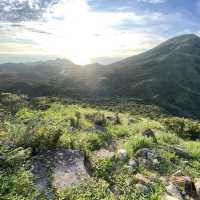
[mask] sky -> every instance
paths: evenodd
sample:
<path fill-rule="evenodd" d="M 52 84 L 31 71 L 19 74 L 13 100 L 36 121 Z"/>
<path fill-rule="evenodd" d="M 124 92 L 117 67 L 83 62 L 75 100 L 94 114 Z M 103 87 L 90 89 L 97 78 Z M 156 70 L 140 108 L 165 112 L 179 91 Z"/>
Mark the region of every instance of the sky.
<path fill-rule="evenodd" d="M 0 63 L 9 62 L 26 62 L 40 60 L 46 60 L 60 58 L 66 58 L 77 64 L 83 65 L 95 62 L 106 64 L 114 62 L 130 56 L 138 54 L 154 47 L 169 38 L 183 34 L 192 33 L 196 34 L 200 36 L 200 0 L 0 0 Z"/>

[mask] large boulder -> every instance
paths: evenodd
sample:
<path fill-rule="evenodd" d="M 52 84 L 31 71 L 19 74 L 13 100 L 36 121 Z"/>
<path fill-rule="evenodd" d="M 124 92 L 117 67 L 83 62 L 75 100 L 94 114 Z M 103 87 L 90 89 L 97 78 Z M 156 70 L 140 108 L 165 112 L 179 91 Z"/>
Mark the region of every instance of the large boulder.
<path fill-rule="evenodd" d="M 52 194 L 48 192 L 51 184 L 53 188 L 57 190 L 62 190 L 82 183 L 87 179 L 89 178 L 84 162 L 85 159 L 83 154 L 80 151 L 76 150 L 61 149 L 57 150 L 50 150 L 41 154 L 42 155 L 38 156 L 34 159 L 35 161 L 33 167 L 33 173 L 35 176 L 35 181 L 36 189 L 40 195 L 43 192 L 48 199 L 52 199 Z"/>

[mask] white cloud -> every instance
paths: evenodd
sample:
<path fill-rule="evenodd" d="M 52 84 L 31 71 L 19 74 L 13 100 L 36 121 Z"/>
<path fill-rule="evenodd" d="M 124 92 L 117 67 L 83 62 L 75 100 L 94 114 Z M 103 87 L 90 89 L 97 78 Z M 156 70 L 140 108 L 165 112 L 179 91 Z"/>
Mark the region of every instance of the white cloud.
<path fill-rule="evenodd" d="M 167 1 L 165 0 L 136 0 L 139 2 L 149 3 L 154 4 L 164 3 Z"/>
<path fill-rule="evenodd" d="M 108 57 L 113 59 L 114 57 L 121 58 L 137 54 L 152 47 L 165 40 L 166 38 L 161 36 L 163 31 L 168 32 L 173 25 L 184 24 L 182 17 L 179 13 L 171 15 L 154 12 L 148 12 L 141 14 L 139 14 L 133 11 L 121 10 L 116 10 L 115 12 L 107 11 L 98 11 L 92 10 L 87 0 L 61 0 L 59 3 L 50 5 L 43 14 L 43 16 L 40 21 L 26 21 L 15 25 L 14 27 L 12 23 L 3 26 L 9 28 L 9 36 L 13 41 L 22 39 L 26 41 L 31 41 L 32 45 L 26 45 L 25 47 L 26 51 L 22 51 L 22 53 L 28 53 L 47 54 L 59 57 L 65 57 L 77 63 L 84 64 Z M 21 52 L 22 44 L 18 44 L 14 44 L 14 49 L 17 53 Z M 12 47 L 12 43 L 7 43 L 7 49 Z M 0 52 L 2 52 L 4 48 L 7 53 L 5 44 Z M 123 28 L 124 25 L 129 27 L 127 28 Z M 19 47 L 17 51 L 17 46 Z"/>
<path fill-rule="evenodd" d="M 154 38 L 144 31 L 134 30 L 123 31 L 114 27 L 122 24 L 127 21 L 135 25 L 142 26 L 148 25 L 148 23 L 159 22 L 162 18 L 162 13 L 147 13 L 143 15 L 139 15 L 133 12 L 124 12 L 120 11 L 114 12 L 96 12 L 91 9 L 87 1 L 88 0 L 64 0 L 59 3 L 51 7 L 43 15 L 45 22 L 27 22 L 23 25 L 27 28 L 20 35 L 20 37 L 30 39 L 38 43 L 39 46 L 45 51 L 50 54 L 66 57 L 75 62 L 84 64 L 100 57 L 120 57 L 124 56 L 124 57 L 139 53 L 145 49 L 150 48 L 153 44 L 157 44 L 160 41 L 158 37 L 153 43 Z M 51 35 L 39 34 L 41 33 L 26 31 L 28 30 L 34 29 L 51 33 Z"/>

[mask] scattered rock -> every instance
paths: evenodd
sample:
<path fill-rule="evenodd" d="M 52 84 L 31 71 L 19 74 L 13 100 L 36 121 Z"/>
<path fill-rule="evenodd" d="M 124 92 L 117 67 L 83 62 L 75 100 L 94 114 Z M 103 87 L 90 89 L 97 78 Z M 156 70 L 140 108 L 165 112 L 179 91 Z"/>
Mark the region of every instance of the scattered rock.
<path fill-rule="evenodd" d="M 138 183 L 135 185 L 135 188 L 139 191 L 137 192 L 143 193 L 144 193 L 144 194 L 148 192 L 148 187 L 142 184 Z"/>
<path fill-rule="evenodd" d="M 137 151 L 135 156 L 137 157 L 135 158 L 140 158 L 147 159 L 147 160 L 152 158 L 155 156 L 152 156 L 156 153 L 155 152 L 148 148 L 143 148 Z"/>
<path fill-rule="evenodd" d="M 170 183 L 171 184 L 167 186 L 166 189 L 166 194 L 165 192 L 164 197 L 163 199 L 166 200 L 183 200 L 183 199 L 180 192 L 176 186 L 174 184 Z"/>
<path fill-rule="evenodd" d="M 131 172 L 135 172 L 138 168 L 138 162 L 136 160 L 132 159 L 130 161 L 129 159 L 128 167 Z"/>
<path fill-rule="evenodd" d="M 160 163 L 159 160 L 160 159 L 156 153 L 156 152 L 148 148 L 144 148 L 139 150 L 136 152 L 136 157 L 141 165 L 141 163 L 147 168 L 155 168 L 160 165 L 158 164 Z"/>
<path fill-rule="evenodd" d="M 145 137 L 152 138 L 155 143 L 157 143 L 157 140 L 154 132 L 150 129 L 147 129 L 141 134 Z"/>
<path fill-rule="evenodd" d="M 123 161 L 127 159 L 128 158 L 128 154 L 126 150 L 124 149 L 119 149 L 117 155 L 119 156 L 116 156 L 120 159 L 119 160 Z"/>

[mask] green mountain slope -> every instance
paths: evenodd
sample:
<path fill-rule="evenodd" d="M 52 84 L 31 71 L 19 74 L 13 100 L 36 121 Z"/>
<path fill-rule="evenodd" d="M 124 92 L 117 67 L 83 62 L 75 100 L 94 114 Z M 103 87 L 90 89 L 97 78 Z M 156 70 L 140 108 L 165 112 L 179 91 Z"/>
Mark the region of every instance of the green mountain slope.
<path fill-rule="evenodd" d="M 188 115 L 193 115 L 200 116 L 198 106 L 200 103 L 200 38 L 194 35 L 184 35 L 172 39 L 151 50 L 137 56 L 131 57 L 109 66 L 110 70 L 106 75 L 106 81 L 102 83 L 103 92 L 112 96 L 118 95 L 141 98 L 143 100 L 157 104 L 166 108 L 172 112 Z"/>
<path fill-rule="evenodd" d="M 4 91 L 21 93 L 25 93 L 33 96 L 50 95 L 79 96 L 107 96 L 111 97 L 122 96 L 127 98 L 131 97 L 143 100 L 146 104 L 155 104 L 160 106 L 174 114 L 178 114 L 186 116 L 200 117 L 200 112 L 199 108 L 200 100 L 200 37 L 190 34 L 176 37 L 165 42 L 157 47 L 139 55 L 128 58 L 116 63 L 106 66 L 97 64 L 93 64 L 86 66 L 78 66 L 67 60 L 58 59 L 53 61 L 20 64 L 4 64 L 0 65 L 0 91 Z"/>

